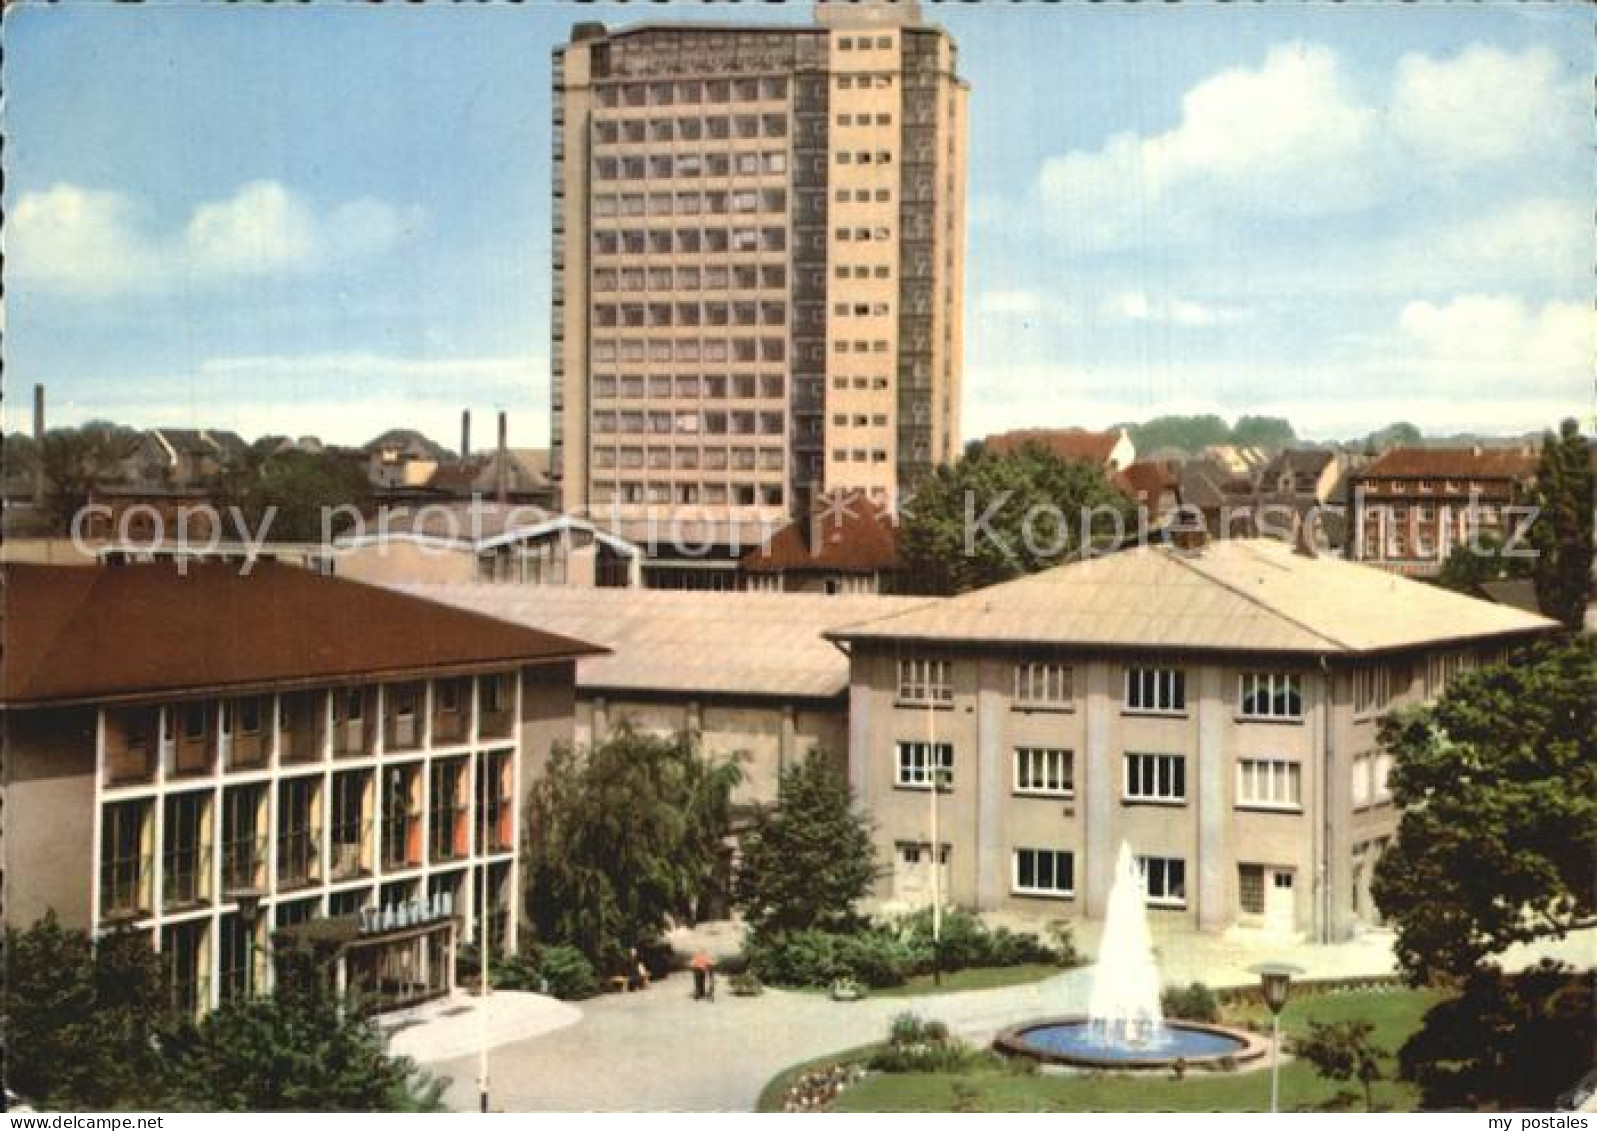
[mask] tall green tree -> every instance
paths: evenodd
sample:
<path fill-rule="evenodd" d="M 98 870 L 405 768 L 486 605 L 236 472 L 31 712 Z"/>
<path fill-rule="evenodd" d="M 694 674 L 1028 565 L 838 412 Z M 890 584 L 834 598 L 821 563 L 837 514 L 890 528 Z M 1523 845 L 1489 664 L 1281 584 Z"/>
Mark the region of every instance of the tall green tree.
<path fill-rule="evenodd" d="M 1456 547 L 1450 552 L 1434 580 L 1434 585 L 1467 595 L 1480 596 L 1480 585 L 1486 582 L 1529 577 L 1531 573 L 1531 559 L 1522 555 L 1509 556 L 1504 553 L 1505 548 L 1501 540 L 1489 534 L 1482 534 L 1477 545 L 1463 544 Z"/>
<path fill-rule="evenodd" d="M 1546 614 L 1561 621 L 1572 632 L 1583 631 L 1585 614 L 1592 595 L 1593 517 L 1597 503 L 1590 446 L 1574 419 L 1565 419 L 1557 436 L 1549 433 L 1543 443 L 1533 498 L 1540 511 L 1531 529 L 1530 543 L 1537 553 L 1532 573 L 1539 605 Z"/>
<path fill-rule="evenodd" d="M 1232 444 L 1265 448 L 1280 448 L 1290 446 L 1296 439 L 1295 429 L 1286 418 L 1255 415 L 1242 415 L 1231 428 L 1230 440 Z"/>
<path fill-rule="evenodd" d="M 77 428 L 53 429 L 45 433 L 37 457 L 46 481 L 47 503 L 58 529 L 66 531 L 74 517 L 89 500 L 96 487 L 120 477 L 122 461 L 132 455 L 139 435 L 130 429 L 105 422 L 92 422 Z"/>
<path fill-rule="evenodd" d="M 1374 1024 L 1366 1020 L 1356 1019 L 1328 1023 L 1311 1020 L 1308 1034 L 1293 1043 L 1293 1053 L 1312 1065 L 1323 1078 L 1339 1082 L 1356 1081 L 1361 1088 L 1366 1112 L 1374 1110 L 1373 1085 L 1383 1077 L 1383 1051 L 1373 1040 Z"/>
<path fill-rule="evenodd" d="M 670 738 L 641 733 L 624 723 L 606 740 L 588 749 L 555 748 L 546 772 L 532 787 L 528 804 L 525 901 L 527 913 L 541 942 L 575 945 L 602 973 L 629 970 L 631 949 L 652 946 L 671 922 L 692 920 L 699 899 L 719 881 L 730 822 L 730 796 L 743 774 L 736 760 L 712 760 L 701 755 L 695 737 L 684 733 Z"/>
<path fill-rule="evenodd" d="M 389 1055 L 384 1038 L 372 1022 L 346 1009 L 309 951 L 287 951 L 277 955 L 278 982 L 271 996 L 227 1003 L 173 1041 L 171 1070 L 172 1106 L 185 1109 L 228 1112 L 271 1111 L 439 1111 L 442 1085 L 406 1058 Z"/>
<path fill-rule="evenodd" d="M 113 932 L 94 942 L 85 931 L 63 928 L 53 912 L 25 930 L 7 929 L 5 939 L 4 1029 L 6 1037 L 5 1086 L 39 1106 L 93 1110 L 152 1109 L 164 1106 L 165 1067 L 160 1054 L 160 1037 L 170 1026 L 167 991 L 160 961 L 144 937 L 129 931 Z"/>
<path fill-rule="evenodd" d="M 1125 425 L 1129 436 L 1138 452 L 1145 455 L 1162 448 L 1176 448 L 1194 455 L 1209 446 L 1227 444 L 1232 438 L 1232 429 L 1222 417 L 1212 414 L 1183 416 L 1173 415 L 1159 416 L 1142 423 Z"/>
<path fill-rule="evenodd" d="M 748 924 L 756 931 L 819 928 L 834 930 L 850 927 L 855 922 L 855 903 L 868 893 L 878 872 L 867 817 L 857 808 L 846 778 L 821 751 L 811 751 L 802 761 L 784 770 L 780 777 L 776 806 L 758 811 L 751 830 L 743 837 L 740 866 L 736 877 L 735 896 Z"/>
<path fill-rule="evenodd" d="M 909 589 L 922 594 L 954 594 L 1031 574 L 1072 559 L 1085 548 L 1113 545 L 1116 535 L 1135 531 L 1134 511 L 1128 499 L 1093 465 L 1063 460 L 1039 444 L 1030 444 L 1013 454 L 994 454 L 975 446 L 953 465 L 940 466 L 920 480 L 904 509 L 899 551 L 905 562 Z"/>
<path fill-rule="evenodd" d="M 1537 643 L 1506 660 L 1461 675 L 1435 703 L 1390 716 L 1381 726 L 1380 744 L 1393 755 L 1392 794 L 1402 813 L 1395 842 L 1382 857 L 1374 879 L 1373 897 L 1395 926 L 1397 957 L 1414 983 L 1468 978 L 1484 961 L 1515 943 L 1554 937 L 1597 923 L 1597 641 L 1589 636 Z"/>

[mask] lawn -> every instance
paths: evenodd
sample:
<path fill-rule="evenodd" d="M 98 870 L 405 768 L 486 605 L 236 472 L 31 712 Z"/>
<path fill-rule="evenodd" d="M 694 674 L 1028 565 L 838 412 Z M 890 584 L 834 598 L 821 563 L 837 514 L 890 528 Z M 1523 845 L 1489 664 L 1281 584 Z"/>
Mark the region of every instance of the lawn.
<path fill-rule="evenodd" d="M 1036 982 L 1060 973 L 1065 969 L 1057 965 L 1038 963 L 1004 967 L 976 967 L 945 973 L 939 987 L 930 974 L 915 975 L 900 986 L 871 990 L 869 996 L 877 998 L 887 998 L 990 989 Z"/>
<path fill-rule="evenodd" d="M 1193 1073 L 1179 1083 L 1165 1073 L 1072 1075 L 1027 1074 L 996 1058 L 988 1065 L 958 1074 L 877 1074 L 841 1094 L 834 1110 L 857 1112 L 902 1111 L 992 1111 L 1031 1112 L 1106 1111 L 1256 1111 L 1268 1108 L 1269 1069 L 1227 1074 Z M 1438 998 L 1426 991 L 1395 990 L 1336 994 L 1304 998 L 1289 1004 L 1282 1026 L 1287 1034 L 1306 1031 L 1308 1020 L 1333 1021 L 1362 1017 L 1376 1025 L 1375 1041 L 1394 1052 Z M 1312 1109 L 1327 1102 L 1342 1086 L 1322 1081 L 1308 1064 L 1287 1060 L 1281 1068 L 1282 1110 Z M 1412 1110 L 1417 1097 L 1409 1086 L 1385 1080 L 1375 1088 L 1376 1106 L 1392 1110 Z M 797 1066 L 773 1079 L 761 1101 L 778 1097 L 805 1066 Z M 1259 1009 L 1235 1011 L 1228 1020 L 1263 1020 Z M 847 1053 L 814 1063 L 819 1064 L 850 1058 Z"/>

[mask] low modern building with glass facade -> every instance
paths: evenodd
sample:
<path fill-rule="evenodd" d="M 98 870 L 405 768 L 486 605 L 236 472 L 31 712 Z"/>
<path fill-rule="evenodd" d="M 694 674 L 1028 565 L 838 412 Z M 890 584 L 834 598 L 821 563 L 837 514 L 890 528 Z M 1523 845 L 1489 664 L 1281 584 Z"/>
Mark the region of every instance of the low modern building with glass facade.
<path fill-rule="evenodd" d="M 7 566 L 6 635 L 0 703 L 6 738 L 3 844 L 5 922 L 22 928 L 53 909 L 64 924 L 100 933 L 121 927 L 144 933 L 163 957 L 177 1006 L 196 1012 L 269 983 L 272 951 L 289 928 L 325 919 L 359 924 L 357 946 L 396 1004 L 450 988 L 456 941 L 470 938 L 502 951 L 516 946 L 517 860 L 525 788 L 552 744 L 572 739 L 575 660 L 603 649 L 391 591 L 262 561 L 252 566 L 190 562 L 100 567 Z"/>

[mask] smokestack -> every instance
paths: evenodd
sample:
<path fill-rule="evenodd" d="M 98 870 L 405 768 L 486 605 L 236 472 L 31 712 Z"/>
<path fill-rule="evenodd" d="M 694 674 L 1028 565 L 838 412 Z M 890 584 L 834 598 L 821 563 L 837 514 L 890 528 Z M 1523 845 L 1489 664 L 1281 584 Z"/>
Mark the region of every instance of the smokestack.
<path fill-rule="evenodd" d="M 34 494 L 34 506 L 42 508 L 45 502 L 46 488 L 43 455 L 43 447 L 45 431 L 45 390 L 43 384 L 35 384 L 34 389 L 33 422 L 33 433 L 35 445 Z"/>
<path fill-rule="evenodd" d="M 507 413 L 502 410 L 498 414 L 497 463 L 496 485 L 497 501 L 501 504 L 507 503 L 508 454 L 507 431 Z"/>
<path fill-rule="evenodd" d="M 461 421 L 461 436 L 460 457 L 463 462 L 469 460 L 471 452 L 471 411 L 465 408 L 462 412 Z"/>

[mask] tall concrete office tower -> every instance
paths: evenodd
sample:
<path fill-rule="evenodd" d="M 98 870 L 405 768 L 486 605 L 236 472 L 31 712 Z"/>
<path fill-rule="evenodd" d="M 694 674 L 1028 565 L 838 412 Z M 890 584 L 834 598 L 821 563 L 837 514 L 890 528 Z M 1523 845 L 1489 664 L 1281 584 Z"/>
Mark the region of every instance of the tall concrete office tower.
<path fill-rule="evenodd" d="M 923 23 L 914 0 L 821 1 L 813 25 L 579 24 L 553 57 L 553 156 L 552 465 L 565 505 L 628 519 L 652 515 L 772 521 L 803 511 L 816 492 L 865 490 L 885 497 L 959 451 L 967 86 L 956 74 L 956 47 L 946 31 Z"/>

